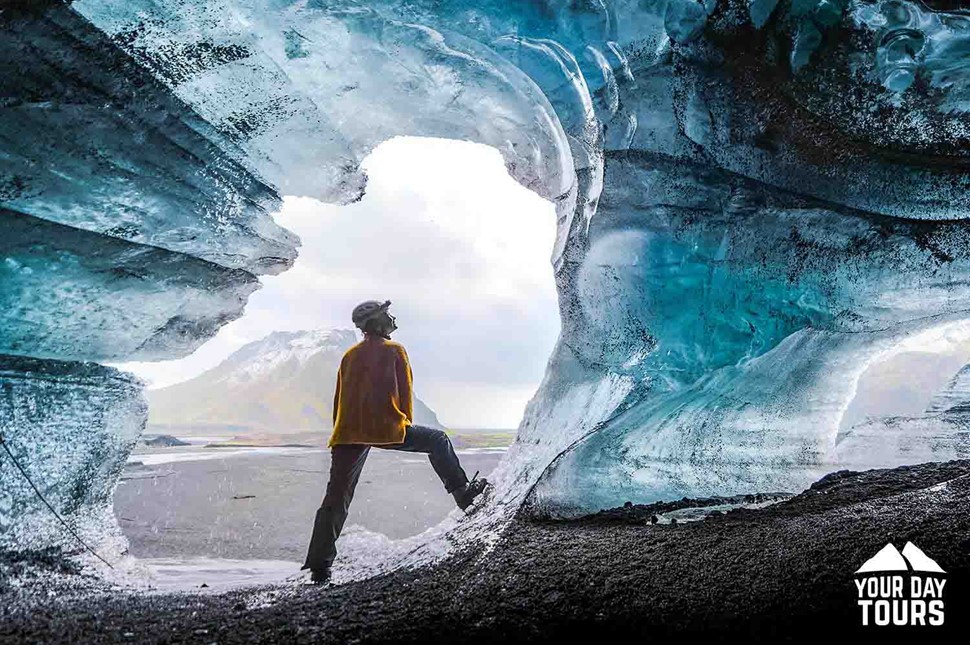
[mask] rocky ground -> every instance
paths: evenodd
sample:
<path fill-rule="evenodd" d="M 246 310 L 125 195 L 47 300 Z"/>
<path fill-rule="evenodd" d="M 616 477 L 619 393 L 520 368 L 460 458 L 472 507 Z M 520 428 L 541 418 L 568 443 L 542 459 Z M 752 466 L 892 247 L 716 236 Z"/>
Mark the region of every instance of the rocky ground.
<path fill-rule="evenodd" d="M 112 592 L 46 597 L 40 588 L 29 594 L 0 587 L 0 640 L 14 642 L 288 643 L 293 642 L 445 642 L 562 641 L 575 638 L 644 641 L 701 635 L 708 640 L 816 641 L 823 637 L 881 642 L 965 642 L 970 630 L 970 460 L 889 470 L 831 474 L 800 495 L 764 509 L 732 511 L 692 523 L 652 524 L 657 508 L 631 506 L 568 523 L 517 519 L 491 553 L 468 551 L 434 567 L 396 573 L 350 585 L 323 588 L 305 587 L 268 588 L 211 596 L 149 596 Z M 861 627 L 852 573 L 889 541 L 900 547 L 912 541 L 947 571 L 946 624 L 942 627 Z"/>

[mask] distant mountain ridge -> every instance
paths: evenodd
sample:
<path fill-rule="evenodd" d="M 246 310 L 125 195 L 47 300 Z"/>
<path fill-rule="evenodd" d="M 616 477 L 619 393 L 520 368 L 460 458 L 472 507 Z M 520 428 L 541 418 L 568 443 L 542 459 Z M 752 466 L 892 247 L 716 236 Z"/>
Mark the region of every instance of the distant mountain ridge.
<path fill-rule="evenodd" d="M 148 431 L 177 434 L 290 435 L 310 433 L 329 434 L 332 430 L 332 403 L 338 366 L 344 352 L 360 340 L 355 331 L 343 329 L 290 332 L 274 332 L 260 340 L 245 345 L 217 366 L 188 381 L 148 392 L 149 408 Z M 415 424 L 442 428 L 434 412 L 415 396 Z"/>

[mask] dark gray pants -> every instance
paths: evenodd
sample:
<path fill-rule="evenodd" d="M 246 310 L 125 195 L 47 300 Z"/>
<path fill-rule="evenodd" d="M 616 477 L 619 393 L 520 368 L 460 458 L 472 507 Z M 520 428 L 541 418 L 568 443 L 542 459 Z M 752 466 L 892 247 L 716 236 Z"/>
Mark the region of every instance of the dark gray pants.
<path fill-rule="evenodd" d="M 366 445 L 338 445 L 331 448 L 331 469 L 325 496 L 321 506 L 316 513 L 313 531 L 303 569 L 323 569 L 331 566 L 336 556 L 336 543 L 348 514 L 351 501 L 370 448 Z M 432 466 L 449 494 L 460 488 L 468 481 L 448 436 L 442 431 L 421 426 L 406 427 L 405 439 L 402 444 L 375 446 L 380 448 L 413 452 L 427 453 Z"/>

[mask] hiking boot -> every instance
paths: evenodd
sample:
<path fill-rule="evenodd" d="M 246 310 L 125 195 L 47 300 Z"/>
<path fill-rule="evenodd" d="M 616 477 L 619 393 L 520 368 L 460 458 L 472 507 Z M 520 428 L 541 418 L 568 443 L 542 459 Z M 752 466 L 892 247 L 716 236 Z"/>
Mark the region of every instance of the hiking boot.
<path fill-rule="evenodd" d="M 464 511 L 472 504 L 474 500 L 484 492 L 489 485 L 488 480 L 484 478 L 478 479 L 478 470 L 472 479 L 461 488 L 452 493 L 458 507 Z"/>
<path fill-rule="evenodd" d="M 322 569 L 311 569 L 310 583 L 316 585 L 324 585 L 330 582 L 331 576 L 331 568 L 329 567 Z"/>

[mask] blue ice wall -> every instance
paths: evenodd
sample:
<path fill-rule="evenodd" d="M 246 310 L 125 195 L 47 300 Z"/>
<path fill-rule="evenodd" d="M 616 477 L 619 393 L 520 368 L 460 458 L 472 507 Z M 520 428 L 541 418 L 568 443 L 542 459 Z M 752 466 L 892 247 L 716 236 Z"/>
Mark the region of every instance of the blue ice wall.
<path fill-rule="evenodd" d="M 80 0 L 8 16 L 4 47 L 18 58 L 45 61 L 0 113 L 15 141 L 3 140 L 3 206 L 15 214 L 113 239 L 99 256 L 79 234 L 42 236 L 66 247 L 77 289 L 88 289 L 87 328 L 76 313 L 54 320 L 29 271 L 10 284 L 8 301 L 25 302 L 3 351 L 56 358 L 105 360 L 108 353 L 160 358 L 186 352 L 239 312 L 258 272 L 280 270 L 293 260 L 293 240 L 269 222 L 275 190 L 341 202 L 359 198 L 366 185 L 359 163 L 379 143 L 395 135 L 455 137 L 485 143 L 500 149 L 512 177 L 558 204 L 558 235 L 553 258 L 564 328 L 544 381 L 520 426 L 519 439 L 498 474 L 500 508 L 515 509 L 525 497 L 541 512 L 572 513 L 622 503 L 693 495 L 800 489 L 826 471 L 967 455 L 958 423 L 925 430 L 838 429 L 859 377 L 869 364 L 928 334 L 966 332 L 970 123 L 970 15 L 945 5 L 897 0 L 673 0 L 590 2 L 218 0 L 212 2 Z M 29 245 L 15 242 L 6 271 L 39 270 Z M 145 317 L 129 306 L 142 281 Z M 123 320 L 133 339 L 108 344 Z M 123 264 L 123 248 L 144 259 Z M 49 300 L 69 302 L 74 286 Z"/>
<path fill-rule="evenodd" d="M 47 500 L 71 525 L 87 543 L 95 545 L 113 558 L 126 547 L 115 527 L 112 506 L 112 495 L 129 453 L 141 432 L 147 415 L 147 405 L 142 394 L 141 383 L 117 370 L 90 363 L 42 360 L 0 355 L 0 429 L 11 452 Z M 78 547 L 20 474 L 7 454 L 3 453 L 0 458 L 0 541 L 5 548 L 21 549 L 41 546 L 62 545 L 73 551 Z"/>
<path fill-rule="evenodd" d="M 0 220 L 6 234 L 0 240 L 3 312 L 0 351 L 13 354 L 70 359 L 107 360 L 171 357 L 191 352 L 226 321 L 240 315 L 247 296 L 256 288 L 256 274 L 281 272 L 296 258 L 296 237 L 274 224 L 269 214 L 278 204 L 278 194 L 237 159 L 230 143 L 89 23 L 60 3 L 40 4 L 26 11 L 5 10 L 0 38 L 0 75 L 3 79 L 0 107 Z"/>
<path fill-rule="evenodd" d="M 248 296 L 259 287 L 257 275 L 286 270 L 296 257 L 296 237 L 273 223 L 270 213 L 280 201 L 276 191 L 244 164 L 244 154 L 97 29 L 62 2 L 4 4 L 0 12 L 0 388 L 0 429 L 8 446 L 48 500 L 88 541 L 115 555 L 125 548 L 111 513 L 111 495 L 125 461 L 143 427 L 147 413 L 139 381 L 88 361 L 173 358 L 190 353 L 242 312 Z M 0 453 L 0 548 L 33 548 L 54 544 L 78 548 L 4 453 Z"/>

